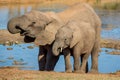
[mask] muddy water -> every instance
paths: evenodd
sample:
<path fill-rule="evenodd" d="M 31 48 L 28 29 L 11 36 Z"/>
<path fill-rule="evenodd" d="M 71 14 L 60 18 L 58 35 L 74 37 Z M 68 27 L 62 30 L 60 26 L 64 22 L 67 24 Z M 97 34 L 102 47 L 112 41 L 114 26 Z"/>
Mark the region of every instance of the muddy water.
<path fill-rule="evenodd" d="M 10 66 L 17 67 L 21 69 L 30 70 L 38 70 L 37 56 L 38 54 L 38 47 L 34 46 L 34 44 L 18 44 L 20 45 L 6 46 L 0 45 L 0 67 L 6 66 Z M 49 11 L 53 11 L 58 12 L 63 10 L 68 7 L 64 5 L 53 5 L 48 7 L 44 6 L 41 6 L 41 4 L 29 4 L 25 5 L 11 5 L 5 6 L 7 5 L 1 5 L 0 8 L 0 29 L 7 29 L 7 24 L 8 20 L 12 18 L 12 17 L 19 16 L 23 14 L 32 10 Z M 112 39 L 120 39 L 120 35 L 119 37 L 120 31 L 120 11 L 112 11 L 100 10 L 96 9 L 97 14 L 99 15 L 101 19 L 103 24 L 102 25 L 101 37 L 103 38 Z M 120 56 L 118 55 L 111 55 L 106 53 L 113 51 L 113 49 L 103 48 L 100 49 L 102 50 L 99 54 L 99 72 L 103 73 L 107 73 L 114 72 L 118 70 L 120 70 L 120 65 L 118 61 L 120 61 Z M 60 58 L 60 59 L 55 68 L 55 71 L 64 71 L 64 59 L 62 55 Z M 91 60 L 89 57 L 89 69 L 91 65 Z M 73 60 L 71 56 L 71 63 L 73 63 Z"/>

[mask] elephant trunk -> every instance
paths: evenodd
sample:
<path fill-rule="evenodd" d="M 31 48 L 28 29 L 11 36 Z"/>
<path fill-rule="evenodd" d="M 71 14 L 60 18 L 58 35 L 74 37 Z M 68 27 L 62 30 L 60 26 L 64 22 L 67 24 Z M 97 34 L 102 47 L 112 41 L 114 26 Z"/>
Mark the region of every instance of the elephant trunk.
<path fill-rule="evenodd" d="M 23 20 L 21 18 L 17 17 L 15 18 L 13 18 L 8 21 L 7 28 L 9 32 L 13 34 L 20 33 L 22 28 L 20 28 L 20 22 Z M 23 21 L 23 23 L 24 23 L 24 22 Z"/>
<path fill-rule="evenodd" d="M 61 51 L 62 53 L 62 48 L 60 46 L 57 42 L 54 42 L 53 47 L 52 46 L 53 55 L 58 56 Z"/>
<path fill-rule="evenodd" d="M 21 30 L 19 29 L 17 29 L 18 23 L 17 25 L 16 18 L 14 18 L 10 20 L 9 21 L 7 25 L 7 28 L 9 32 L 13 34 L 20 33 Z"/>

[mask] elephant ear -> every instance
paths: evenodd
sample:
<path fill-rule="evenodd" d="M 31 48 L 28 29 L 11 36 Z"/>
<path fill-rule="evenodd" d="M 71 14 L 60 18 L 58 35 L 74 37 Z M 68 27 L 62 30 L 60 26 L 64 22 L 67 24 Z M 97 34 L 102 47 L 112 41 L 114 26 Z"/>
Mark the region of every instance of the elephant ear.
<path fill-rule="evenodd" d="M 74 24 L 71 25 L 75 27 L 71 27 L 73 31 L 73 36 L 70 44 L 70 48 L 74 47 L 77 43 L 81 41 L 82 43 L 84 34 L 82 34 L 82 30 L 80 28 L 84 27 L 88 27 L 93 28 L 89 26 L 91 26 L 90 23 L 82 22 L 81 23 L 80 21 L 79 26 L 78 26 Z"/>
<path fill-rule="evenodd" d="M 52 12 L 48 12 L 47 11 L 46 16 L 50 16 L 50 18 L 49 18 L 51 22 L 51 23 L 45 25 L 45 29 L 40 32 L 37 36 L 35 40 L 35 44 L 38 45 L 43 45 L 52 44 L 52 43 L 55 39 L 55 34 L 56 34 L 58 29 L 61 27 L 62 23 L 58 16 L 54 13 Z"/>
<path fill-rule="evenodd" d="M 70 48 L 72 48 L 80 41 L 81 33 L 80 35 L 80 30 L 76 25 L 72 25 L 74 29 L 73 30 L 72 39 L 70 43 Z"/>
<path fill-rule="evenodd" d="M 53 37 L 54 34 L 50 32 L 45 30 L 46 31 L 41 31 L 37 36 L 34 42 L 36 45 L 44 45 L 51 44 L 54 40 L 54 35 Z"/>

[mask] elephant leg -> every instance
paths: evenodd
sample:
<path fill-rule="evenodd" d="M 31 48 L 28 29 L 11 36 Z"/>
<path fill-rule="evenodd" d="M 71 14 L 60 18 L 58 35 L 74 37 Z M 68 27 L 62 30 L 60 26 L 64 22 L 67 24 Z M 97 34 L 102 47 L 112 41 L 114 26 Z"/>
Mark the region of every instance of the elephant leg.
<path fill-rule="evenodd" d="M 85 67 L 85 71 L 83 72 L 87 73 L 88 71 L 88 60 Z M 81 62 L 82 64 L 84 54 L 82 54 L 81 57 Z"/>
<path fill-rule="evenodd" d="M 90 54 L 86 53 L 82 55 L 82 62 L 81 60 L 82 63 L 80 68 L 80 72 L 84 73 L 89 69 L 85 69 L 87 68 L 87 64 L 89 55 Z"/>
<path fill-rule="evenodd" d="M 80 64 L 80 48 L 76 46 L 75 47 L 73 50 L 73 54 L 74 62 L 74 72 L 77 73 L 79 72 Z"/>
<path fill-rule="evenodd" d="M 52 52 L 52 49 L 50 48 L 49 47 L 47 55 L 46 68 L 47 71 L 53 71 L 58 60 L 59 60 L 59 56 L 54 56 Z"/>
<path fill-rule="evenodd" d="M 47 53 L 45 49 L 43 48 L 45 47 L 39 46 L 39 50 L 38 59 L 39 70 L 42 71 L 46 70 L 45 69 L 46 61 L 46 55 Z"/>
<path fill-rule="evenodd" d="M 91 54 L 92 64 L 91 71 L 88 73 L 98 73 L 98 58 L 99 46 L 98 47 L 99 43 L 100 42 L 96 42 L 93 49 Z"/>
<path fill-rule="evenodd" d="M 72 69 L 70 61 L 70 54 L 71 54 L 69 49 L 65 49 L 63 52 L 65 61 L 65 72 L 72 72 Z"/>
<path fill-rule="evenodd" d="M 98 73 L 98 52 L 94 53 L 92 53 L 91 56 L 92 61 L 92 65 L 90 73 Z"/>

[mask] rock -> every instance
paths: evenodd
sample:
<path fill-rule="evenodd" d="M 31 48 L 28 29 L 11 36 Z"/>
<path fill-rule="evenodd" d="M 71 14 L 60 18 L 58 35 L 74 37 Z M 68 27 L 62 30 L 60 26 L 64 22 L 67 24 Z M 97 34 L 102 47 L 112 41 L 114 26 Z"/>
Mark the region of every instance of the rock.
<path fill-rule="evenodd" d="M 3 60 L 0 60 L 0 62 L 5 63 L 7 61 Z"/>
<path fill-rule="evenodd" d="M 12 64 L 15 65 L 23 65 L 28 64 L 21 61 L 18 61 L 14 60 Z"/>
<path fill-rule="evenodd" d="M 7 59 L 11 60 L 15 58 L 11 56 L 7 58 Z"/>
<path fill-rule="evenodd" d="M 35 48 L 33 46 L 28 46 L 27 48 L 31 49 Z"/>
<path fill-rule="evenodd" d="M 11 47 L 7 48 L 7 50 L 13 50 L 13 48 L 9 48 Z"/>

